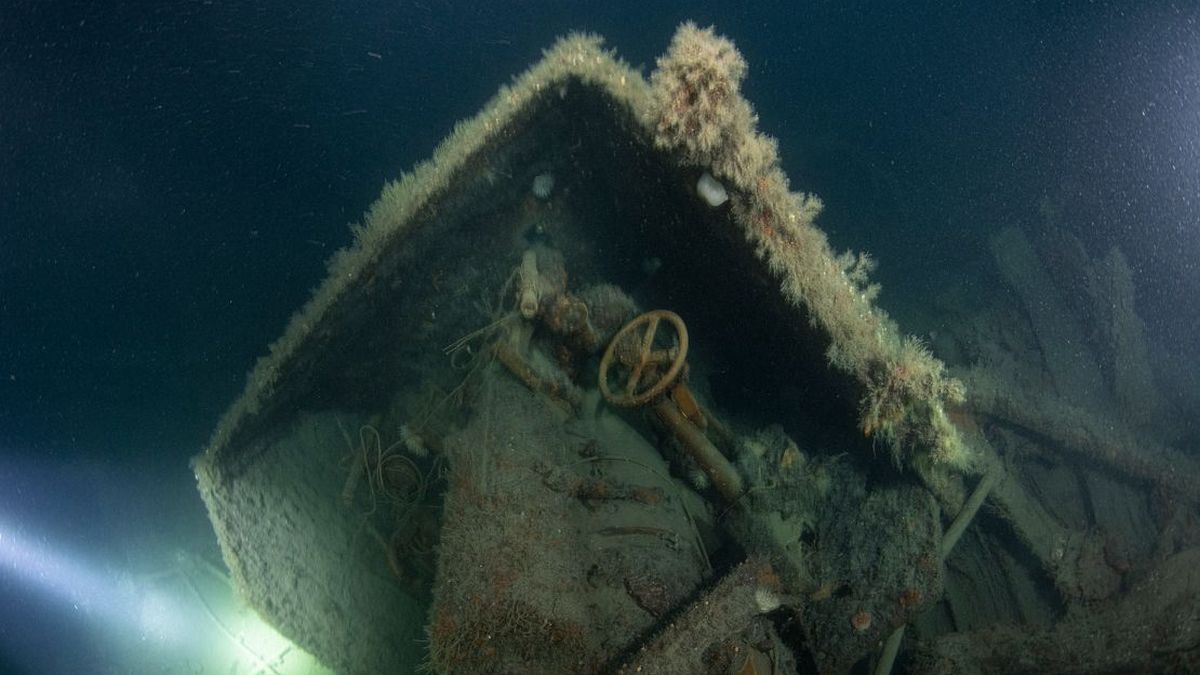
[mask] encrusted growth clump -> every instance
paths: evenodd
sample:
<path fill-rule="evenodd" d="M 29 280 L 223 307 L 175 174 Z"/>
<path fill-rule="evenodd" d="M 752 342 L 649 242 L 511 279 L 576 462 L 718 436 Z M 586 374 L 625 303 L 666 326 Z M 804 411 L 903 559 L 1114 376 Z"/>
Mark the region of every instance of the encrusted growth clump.
<path fill-rule="evenodd" d="M 688 21 L 678 29 L 667 53 L 657 61 L 657 70 L 652 74 L 653 104 L 649 122 L 657 147 L 680 151 L 688 163 L 708 167 L 718 176 L 744 183 L 765 171 L 776 159 L 776 145 L 773 139 L 754 132 L 757 119 L 749 104 L 740 94 L 740 83 L 747 71 L 746 62 L 730 40 L 716 35 L 712 28 L 701 29 Z"/>
<path fill-rule="evenodd" d="M 896 353 L 876 366 L 867 386 L 867 392 L 861 404 L 860 425 L 864 434 L 886 443 L 898 464 L 906 447 L 920 446 L 928 448 L 930 456 L 935 462 L 965 469 L 969 458 L 945 411 L 942 401 L 957 405 L 964 401 L 964 391 L 960 381 L 944 376 L 944 365 L 930 354 L 926 346 L 917 338 L 905 337 Z"/>

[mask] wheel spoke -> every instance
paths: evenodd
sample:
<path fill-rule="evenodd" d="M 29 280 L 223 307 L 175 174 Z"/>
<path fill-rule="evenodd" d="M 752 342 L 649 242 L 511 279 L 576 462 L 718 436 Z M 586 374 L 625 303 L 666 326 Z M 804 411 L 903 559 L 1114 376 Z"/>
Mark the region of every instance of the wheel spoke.
<path fill-rule="evenodd" d="M 653 350 L 647 357 L 647 362 L 656 365 L 670 365 L 675 358 L 676 348 L 666 349 Z"/>
<path fill-rule="evenodd" d="M 653 341 L 656 335 L 659 322 L 659 317 L 652 317 L 648 323 L 642 340 L 640 352 L 643 365 L 648 361 L 648 357 L 653 348 Z"/>
<path fill-rule="evenodd" d="M 644 364 L 639 364 L 634 366 L 627 381 L 626 392 L 628 396 L 633 396 L 640 381 L 644 366 Z"/>

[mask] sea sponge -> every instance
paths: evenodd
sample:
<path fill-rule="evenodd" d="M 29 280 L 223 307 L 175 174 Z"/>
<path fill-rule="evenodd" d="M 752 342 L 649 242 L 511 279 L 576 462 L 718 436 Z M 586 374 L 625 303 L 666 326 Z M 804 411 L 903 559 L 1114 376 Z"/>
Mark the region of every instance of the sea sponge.
<path fill-rule="evenodd" d="M 852 616 L 850 622 L 854 631 L 858 633 L 862 633 L 870 629 L 873 622 L 873 618 L 871 613 L 865 610 L 860 610 Z"/>

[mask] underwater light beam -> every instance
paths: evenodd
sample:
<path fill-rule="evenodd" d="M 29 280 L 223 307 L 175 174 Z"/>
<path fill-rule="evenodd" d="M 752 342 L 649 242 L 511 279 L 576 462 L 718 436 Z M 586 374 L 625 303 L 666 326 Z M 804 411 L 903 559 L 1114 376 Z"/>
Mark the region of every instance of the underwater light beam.
<path fill-rule="evenodd" d="M 209 620 L 222 632 L 222 643 L 208 645 L 215 659 L 242 663 L 248 660 L 249 672 L 280 674 L 284 657 L 294 650 L 294 645 L 256 617 L 244 621 L 236 633 L 227 623 L 207 601 L 182 563 L 157 577 L 179 575 L 193 594 L 200 608 L 160 589 L 99 572 L 69 554 L 54 550 L 44 537 L 32 537 L 0 519 L 0 575 L 16 579 L 50 601 L 70 607 L 83 618 L 140 642 L 150 638 L 160 646 L 173 651 L 193 639 L 200 624 Z"/>
<path fill-rule="evenodd" d="M 52 552 L 44 540 L 36 543 L 6 523 L 0 523 L 0 568 L 57 600 L 70 604 L 77 610 L 87 612 L 95 610 L 104 613 L 110 613 L 117 599 L 105 579 L 67 556 Z"/>
<path fill-rule="evenodd" d="M 97 572 L 67 554 L 53 551 L 44 537 L 35 541 L 6 522 L 0 521 L 0 573 L 16 578 L 48 598 L 68 605 L 81 615 L 135 630 L 142 636 L 153 635 L 165 640 L 184 636 L 182 614 L 168 599 L 152 592 L 140 594 L 127 587 L 120 587 L 112 577 Z"/>

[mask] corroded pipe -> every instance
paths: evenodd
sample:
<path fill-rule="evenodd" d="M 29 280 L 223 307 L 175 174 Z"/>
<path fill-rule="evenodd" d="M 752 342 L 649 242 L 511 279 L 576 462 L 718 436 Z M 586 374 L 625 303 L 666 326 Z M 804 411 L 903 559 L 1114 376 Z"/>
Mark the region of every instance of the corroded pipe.
<path fill-rule="evenodd" d="M 729 504 L 736 504 L 744 491 L 742 479 L 728 459 L 715 447 L 699 429 L 684 417 L 675 403 L 668 398 L 663 398 L 655 406 L 654 410 L 659 419 L 674 435 L 688 453 L 708 476 L 720 496 Z"/>

